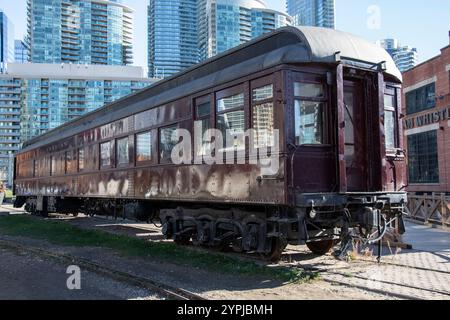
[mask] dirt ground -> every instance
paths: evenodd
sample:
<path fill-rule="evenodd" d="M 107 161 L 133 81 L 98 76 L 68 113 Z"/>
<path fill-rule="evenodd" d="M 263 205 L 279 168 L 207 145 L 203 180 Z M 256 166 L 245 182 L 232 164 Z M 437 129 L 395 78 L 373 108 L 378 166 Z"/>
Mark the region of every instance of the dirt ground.
<path fill-rule="evenodd" d="M 81 280 L 80 286 L 80 290 L 70 290 L 67 285 L 67 282 L 72 273 L 68 274 L 67 271 L 69 266 L 64 265 L 51 260 L 43 259 L 36 255 L 20 251 L 0 248 L 0 300 L 77 300 L 81 299 L 92 300 L 122 300 L 126 299 L 141 300 L 156 300 L 160 299 L 157 294 L 144 289 L 111 279 L 86 270 L 81 270 L 80 276 Z"/>
<path fill-rule="evenodd" d="M 276 284 L 272 282 L 272 286 L 261 287 L 252 282 L 244 282 L 245 286 L 250 285 L 249 290 L 234 290 L 208 289 L 207 293 L 210 297 L 253 299 L 274 299 L 369 299 L 450 299 L 450 232 L 407 222 L 406 243 L 412 245 L 414 249 L 410 250 L 387 247 L 383 248 L 381 264 L 376 263 L 377 248 L 371 247 L 368 255 L 356 255 L 353 260 L 347 262 L 336 260 L 331 254 L 324 256 L 317 256 L 313 254 L 304 246 L 289 246 L 284 254 L 280 264 L 289 267 L 318 271 L 321 279 L 307 284 L 297 285 Z M 150 224 L 136 224 L 132 222 L 102 218 L 86 219 L 80 217 L 75 219 L 69 218 L 68 222 L 83 228 L 91 228 L 139 238 L 150 241 L 164 241 L 160 229 Z"/>
<path fill-rule="evenodd" d="M 349 287 L 342 286 L 321 280 L 316 280 L 307 284 L 285 284 L 277 281 L 260 278 L 243 277 L 219 274 L 196 269 L 191 269 L 167 263 L 140 258 L 123 257 L 108 249 L 91 247 L 69 247 L 54 245 L 44 241 L 20 237 L 12 237 L 1 235 L 0 239 L 11 241 L 27 246 L 37 247 L 47 250 L 91 260 L 114 269 L 149 278 L 176 287 L 180 287 L 199 294 L 209 299 L 266 300 L 277 299 L 310 300 L 335 299 L 384 299 L 384 296 Z M 64 270 L 67 266 L 59 265 L 54 262 L 44 261 L 36 262 L 35 257 L 25 256 L 20 257 L 17 253 L 7 252 L 8 259 L 3 259 L 6 253 L 3 249 L 2 258 L 2 269 L 10 270 L 5 274 L 11 283 L 1 282 L 9 287 L 7 292 L 0 287 L 0 297 L 5 298 L 17 299 L 24 291 L 29 293 L 23 297 L 35 297 L 47 299 L 55 299 L 55 293 L 63 293 L 59 298 L 65 299 L 70 293 L 66 289 L 62 278 L 66 277 Z M 89 279 L 87 275 L 82 278 L 88 285 L 84 296 L 83 291 L 77 292 L 78 296 L 69 295 L 74 299 L 81 298 L 91 299 L 106 298 L 132 298 L 145 297 L 144 293 L 126 294 L 125 286 L 121 283 L 123 294 L 113 294 L 120 286 L 116 284 L 116 290 L 107 290 L 114 285 L 100 286 L 95 285 L 97 279 Z M 45 282 L 45 286 L 30 282 L 30 287 L 24 288 L 27 282 L 18 284 L 15 279 L 23 279 L 24 274 L 47 275 L 44 280 L 40 275 L 39 280 Z M 18 264 L 19 258 L 26 259 Z M 102 286 L 102 291 L 95 289 Z M 19 268 L 13 266 L 17 265 L 24 266 Z M 56 286 L 61 290 L 53 290 Z M 93 276 L 89 272 L 89 278 Z M 103 284 L 107 280 L 101 280 Z"/>
<path fill-rule="evenodd" d="M 91 260 L 117 270 L 128 272 L 143 277 L 147 277 L 175 287 L 180 287 L 199 294 L 209 299 L 268 300 L 275 299 L 311 300 L 336 299 L 387 299 L 384 295 L 321 279 L 315 280 L 309 283 L 301 284 L 288 284 L 273 280 L 264 278 L 227 275 L 202 270 L 183 267 L 175 264 L 142 258 L 123 257 L 109 249 L 90 247 L 70 247 L 55 245 L 45 241 L 32 239 L 24 237 L 13 237 L 0 235 L 0 239 L 18 242 L 18 243 Z M 159 229 L 150 225 L 120 224 L 100 218 L 88 218 L 83 216 L 75 218 L 61 217 L 57 218 L 74 225 L 84 228 L 98 229 L 110 232 L 159 241 L 163 241 Z M 330 255 L 329 262 L 322 261 L 321 266 L 332 265 L 336 262 Z M 292 257 L 304 255 L 311 256 L 304 252 L 293 252 Z M 316 269 L 309 266 L 305 264 L 305 268 Z"/>
<path fill-rule="evenodd" d="M 91 260 L 117 270 L 130 273 L 194 292 L 210 299 L 267 300 L 319 300 L 428 299 L 450 299 L 450 271 L 447 256 L 439 255 L 426 251 L 399 252 L 394 250 L 385 249 L 383 259 L 384 263 L 380 265 L 376 264 L 373 257 L 349 262 L 338 261 L 331 255 L 320 257 L 313 255 L 304 246 L 290 246 L 284 255 L 281 264 L 290 267 L 318 271 L 320 275 L 319 279 L 303 284 L 289 284 L 259 277 L 249 277 L 226 275 L 149 259 L 124 257 L 109 249 L 90 247 L 71 247 L 55 245 L 47 242 L 23 237 L 17 238 L 0 235 L 0 239 L 12 240 L 23 244 Z M 97 218 L 56 216 L 52 219 L 58 219 L 82 228 L 93 229 L 140 238 L 149 241 L 164 241 L 158 227 L 146 224 L 137 224 L 127 221 L 119 221 L 103 218 Z M 237 256 L 240 258 L 255 261 L 253 257 Z M 262 260 L 257 263 L 266 264 Z M 445 259 L 440 262 L 435 259 Z"/>

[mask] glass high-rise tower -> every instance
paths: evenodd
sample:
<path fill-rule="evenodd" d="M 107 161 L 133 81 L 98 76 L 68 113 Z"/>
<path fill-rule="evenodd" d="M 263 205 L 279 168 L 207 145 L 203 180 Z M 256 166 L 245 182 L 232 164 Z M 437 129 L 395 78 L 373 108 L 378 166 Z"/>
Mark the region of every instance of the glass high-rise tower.
<path fill-rule="evenodd" d="M 14 62 L 14 27 L 13 25 L 4 12 L 0 10 L 0 73 L 5 71 L 6 67 L 8 63 Z"/>
<path fill-rule="evenodd" d="M 150 0 L 148 8 L 148 58 L 149 76 L 161 78 L 170 76 L 197 63 L 275 29 L 291 24 L 291 18 L 286 14 L 267 8 L 263 0 Z"/>
<path fill-rule="evenodd" d="M 208 58 L 244 43 L 263 34 L 284 26 L 291 25 L 291 17 L 284 13 L 269 9 L 263 0 L 199 0 L 199 39 L 198 43 L 200 60 Z"/>
<path fill-rule="evenodd" d="M 85 64 L 114 65 L 127 65 L 132 64 L 133 10 L 116 0 L 28 0 L 27 4 L 28 22 L 28 34 L 31 63 L 62 63 Z"/>
<path fill-rule="evenodd" d="M 313 26 L 329 28 L 335 29 L 335 0 L 286 0 L 288 14 L 292 16 L 294 25 L 299 26 Z"/>
<path fill-rule="evenodd" d="M 163 78 L 174 74 L 198 62 L 197 37 L 197 0 L 150 0 L 148 8 L 148 57 L 149 77 L 154 77 Z"/>
<path fill-rule="evenodd" d="M 29 62 L 29 49 L 26 42 L 22 40 L 15 40 L 15 63 L 24 63 Z"/>
<path fill-rule="evenodd" d="M 397 39 L 384 39 L 377 41 L 377 44 L 385 49 L 392 57 L 397 66 L 402 73 L 405 72 L 414 67 L 418 64 L 418 53 L 417 49 L 409 46 L 405 46 L 401 45 Z"/>
<path fill-rule="evenodd" d="M 13 153 L 19 150 L 22 143 L 72 120 L 125 96 L 138 91 L 154 83 L 154 79 L 145 78 L 143 68 L 131 66 L 107 66 L 101 65 L 59 64 L 11 63 L 8 67 L 8 74 L 0 74 L 0 180 L 12 183 Z"/>

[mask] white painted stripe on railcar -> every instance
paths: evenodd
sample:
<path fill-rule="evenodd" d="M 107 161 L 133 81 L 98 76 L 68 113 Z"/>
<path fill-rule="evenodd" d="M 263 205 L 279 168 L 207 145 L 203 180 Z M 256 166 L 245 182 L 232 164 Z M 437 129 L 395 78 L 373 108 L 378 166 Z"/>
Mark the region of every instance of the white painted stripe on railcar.
<path fill-rule="evenodd" d="M 422 133 L 435 130 L 438 130 L 440 127 L 438 123 L 434 123 L 436 124 L 433 124 L 417 128 L 411 129 L 405 131 L 405 135 L 407 136 L 415 134 Z"/>

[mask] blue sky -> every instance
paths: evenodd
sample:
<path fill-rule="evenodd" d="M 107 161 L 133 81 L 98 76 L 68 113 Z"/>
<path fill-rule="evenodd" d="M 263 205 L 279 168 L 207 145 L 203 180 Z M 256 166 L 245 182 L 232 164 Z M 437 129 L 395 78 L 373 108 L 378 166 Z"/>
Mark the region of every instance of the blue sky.
<path fill-rule="evenodd" d="M 375 41 L 382 38 L 391 37 L 398 38 L 403 44 L 417 47 L 419 52 L 419 59 L 423 61 L 437 55 L 441 48 L 449 44 L 450 16 L 450 3 L 446 0 L 433 0 L 421 1 L 399 0 L 336 0 L 337 29 L 357 34 L 371 41 Z M 147 21 L 146 8 L 149 0 L 123 0 L 124 3 L 135 9 L 135 41 L 134 48 L 135 64 L 143 66 L 147 64 L 147 54 L 146 39 Z M 15 25 L 17 38 L 22 38 L 26 30 L 26 0 L 0 0 L 0 9 L 3 9 Z M 269 7 L 278 10 L 285 11 L 285 0 L 265 0 Z"/>

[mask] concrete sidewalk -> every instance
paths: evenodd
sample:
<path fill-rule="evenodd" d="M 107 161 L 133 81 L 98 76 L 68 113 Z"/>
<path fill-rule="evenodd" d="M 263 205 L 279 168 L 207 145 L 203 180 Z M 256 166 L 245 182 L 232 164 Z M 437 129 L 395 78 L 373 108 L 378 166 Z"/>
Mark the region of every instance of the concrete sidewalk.
<path fill-rule="evenodd" d="M 406 222 L 406 226 L 407 230 L 403 238 L 405 243 L 413 244 L 413 249 L 419 251 L 440 252 L 442 251 L 450 253 L 450 231 L 429 226 L 425 225 L 417 224 L 410 222 Z"/>

